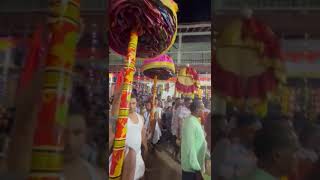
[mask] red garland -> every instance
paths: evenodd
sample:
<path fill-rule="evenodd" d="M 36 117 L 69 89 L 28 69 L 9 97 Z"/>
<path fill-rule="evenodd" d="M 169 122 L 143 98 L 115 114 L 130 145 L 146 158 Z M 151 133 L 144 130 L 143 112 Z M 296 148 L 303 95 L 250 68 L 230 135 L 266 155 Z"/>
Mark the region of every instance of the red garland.
<path fill-rule="evenodd" d="M 194 93 L 197 89 L 198 88 L 194 85 L 188 86 L 186 86 L 182 84 L 178 81 L 177 81 L 175 85 L 177 90 L 177 91 L 185 93 Z"/>
<path fill-rule="evenodd" d="M 199 79 L 198 72 L 197 74 L 196 70 L 190 67 L 187 67 L 186 70 L 186 74 L 187 74 L 191 75 L 194 81 L 198 81 Z"/>
<path fill-rule="evenodd" d="M 249 18 L 251 19 L 243 19 L 242 34 L 242 38 L 245 39 L 249 37 L 254 39 L 255 40 L 264 44 L 264 48 L 261 56 L 265 56 L 271 58 L 277 58 L 282 59 L 281 57 L 280 44 L 279 40 L 269 28 L 264 24 L 253 18 Z"/>
<path fill-rule="evenodd" d="M 181 84 L 177 79 L 176 84 L 176 88 L 179 92 L 186 93 L 193 93 L 197 91 L 198 89 L 197 84 L 199 80 L 199 78 L 198 74 L 195 69 L 194 69 L 190 67 L 186 67 L 186 73 L 187 75 L 191 75 L 192 79 L 193 79 L 194 83 L 193 85 L 188 86 Z"/>
<path fill-rule="evenodd" d="M 213 81 L 214 87 L 218 88 L 218 89 L 222 96 L 230 97 L 232 98 L 239 99 L 247 97 L 255 99 L 264 99 L 270 91 L 274 90 L 278 83 L 278 82 L 274 74 L 272 69 L 270 69 L 260 75 L 251 77 L 247 79 L 247 82 L 244 81 L 244 79 L 231 72 L 226 71 L 220 67 L 217 63 L 214 63 L 213 69 L 214 75 Z"/>

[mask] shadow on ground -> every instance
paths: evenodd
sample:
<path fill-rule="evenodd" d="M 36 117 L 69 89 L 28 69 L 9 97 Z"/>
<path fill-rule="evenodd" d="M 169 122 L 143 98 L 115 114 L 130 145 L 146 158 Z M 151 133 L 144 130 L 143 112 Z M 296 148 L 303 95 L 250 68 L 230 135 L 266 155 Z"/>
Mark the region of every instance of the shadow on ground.
<path fill-rule="evenodd" d="M 181 180 L 181 166 L 169 156 L 167 152 L 163 151 L 155 150 L 155 152 L 151 154 L 149 154 L 148 159 L 146 163 L 147 168 L 145 174 L 145 178 L 142 180 L 166 180 L 170 179 L 175 180 Z"/>

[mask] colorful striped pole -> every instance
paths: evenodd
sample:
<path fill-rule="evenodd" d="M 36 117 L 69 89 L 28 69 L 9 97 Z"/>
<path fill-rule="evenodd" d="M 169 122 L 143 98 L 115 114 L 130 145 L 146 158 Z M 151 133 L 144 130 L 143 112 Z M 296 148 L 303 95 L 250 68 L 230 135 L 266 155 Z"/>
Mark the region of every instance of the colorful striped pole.
<path fill-rule="evenodd" d="M 119 180 L 121 179 L 121 175 L 124 158 L 125 143 L 127 130 L 127 123 L 129 111 L 129 105 L 131 97 L 132 87 L 133 80 L 135 71 L 136 55 L 138 40 L 138 34 L 134 31 L 131 32 L 127 55 L 126 62 L 124 78 L 124 82 L 121 93 L 120 106 L 116 126 L 116 130 L 114 143 L 113 148 L 111 160 L 111 164 L 109 168 L 109 179 L 114 179 Z"/>
<path fill-rule="evenodd" d="M 80 24 L 80 0 L 69 0 L 67 4 L 63 5 L 61 0 L 52 0 L 50 3 L 51 16 L 49 18 L 50 40 L 48 49 L 48 53 L 46 57 L 44 73 L 44 81 L 42 87 L 41 100 L 37 117 L 37 124 L 34 135 L 32 154 L 31 170 L 28 180 L 57 180 L 61 179 L 63 167 L 63 160 L 62 151 L 64 147 L 63 134 L 66 123 L 66 118 L 72 83 L 72 71 L 75 59 L 76 47 L 79 38 Z"/>
<path fill-rule="evenodd" d="M 158 79 L 156 75 L 154 78 L 153 90 L 152 95 L 152 105 L 151 103 L 152 107 L 150 117 L 150 124 L 151 132 L 152 136 L 150 137 L 153 137 L 156 124 L 155 117 L 155 108 L 156 104 L 154 104 L 158 102 L 156 102 L 157 90 L 157 79 Z"/>

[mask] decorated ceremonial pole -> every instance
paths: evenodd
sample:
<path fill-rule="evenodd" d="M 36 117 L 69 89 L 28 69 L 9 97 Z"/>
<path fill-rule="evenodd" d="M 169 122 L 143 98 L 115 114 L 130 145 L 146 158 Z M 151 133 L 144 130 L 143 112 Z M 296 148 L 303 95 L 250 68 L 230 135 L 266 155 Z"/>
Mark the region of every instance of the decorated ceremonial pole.
<path fill-rule="evenodd" d="M 157 101 L 156 99 L 157 95 L 157 84 L 158 80 L 168 80 L 174 76 L 175 74 L 175 66 L 172 58 L 165 54 L 159 56 L 155 58 L 144 60 L 142 67 L 143 74 L 147 77 L 152 79 L 154 80 L 152 92 L 152 108 L 150 116 L 150 123 L 151 133 L 152 137 L 153 137 L 155 130 L 156 125 L 155 110 L 156 105 Z"/>
<path fill-rule="evenodd" d="M 143 59 L 156 57 L 169 50 L 175 41 L 177 30 L 177 13 L 178 7 L 173 0 L 160 0 L 158 3 L 151 0 L 138 0 L 134 1 L 128 0 L 110 0 L 109 17 L 110 17 L 109 26 L 109 44 L 111 49 L 116 53 L 122 56 L 126 56 L 124 81 L 120 97 L 119 113 L 117 119 L 115 137 L 113 150 L 109 162 L 109 179 L 121 179 L 122 168 L 124 159 L 124 152 L 126 136 L 128 115 L 129 113 L 129 102 L 131 98 L 132 86 L 135 70 L 136 57 Z M 138 45 L 138 36 L 140 41 Z"/>
<path fill-rule="evenodd" d="M 117 121 L 116 126 L 115 140 L 114 141 L 113 150 L 111 160 L 111 165 L 109 171 L 109 179 L 120 179 L 121 177 L 122 167 L 124 159 L 124 152 L 126 136 L 127 128 L 126 124 L 128 119 L 129 109 L 129 105 L 131 97 L 132 87 L 133 80 L 135 71 L 136 55 L 138 39 L 138 35 L 136 31 L 132 31 L 130 36 L 130 40 L 128 48 L 128 53 L 126 58 L 125 67 L 125 71 L 124 80 L 121 92 L 121 96 L 119 112 Z"/>
<path fill-rule="evenodd" d="M 60 1 L 54 0 L 50 2 L 50 8 L 51 12 L 49 19 L 50 38 L 49 42 L 48 53 L 46 56 L 44 72 L 44 80 L 42 86 L 41 99 L 39 109 L 37 116 L 37 123 L 34 134 L 32 153 L 31 171 L 28 179 L 33 180 L 60 180 L 63 167 L 63 157 L 62 152 L 64 147 L 63 134 L 66 124 L 66 117 L 68 109 L 68 105 L 72 84 L 72 71 L 75 59 L 76 47 L 79 38 L 80 24 L 80 0 L 70 0 L 64 4 Z"/>
<path fill-rule="evenodd" d="M 156 123 L 155 118 L 155 110 L 157 109 L 155 109 L 157 101 L 156 102 L 157 92 L 157 81 L 158 77 L 156 75 L 154 78 L 154 82 L 152 92 L 152 105 L 151 103 L 152 107 L 150 117 L 150 122 L 151 130 L 152 138 L 154 133 Z"/>

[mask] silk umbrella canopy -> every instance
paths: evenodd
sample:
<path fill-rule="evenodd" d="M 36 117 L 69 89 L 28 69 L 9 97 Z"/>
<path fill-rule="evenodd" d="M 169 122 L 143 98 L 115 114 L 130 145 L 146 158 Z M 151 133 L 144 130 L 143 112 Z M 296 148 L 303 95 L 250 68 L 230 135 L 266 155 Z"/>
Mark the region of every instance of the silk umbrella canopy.
<path fill-rule="evenodd" d="M 161 0 L 157 1 L 149 0 L 110 0 L 109 17 L 110 17 L 109 26 L 109 42 L 110 48 L 120 55 L 125 56 L 124 79 L 121 92 L 118 98 L 120 101 L 119 106 L 114 108 L 114 114 L 118 114 L 113 149 L 110 161 L 109 172 L 109 179 L 121 179 L 121 175 L 125 153 L 124 154 L 127 128 L 127 123 L 129 111 L 129 105 L 131 97 L 133 80 L 135 70 L 136 58 L 140 58 L 143 59 L 156 57 L 166 52 L 172 46 L 175 41 L 177 30 L 177 15 L 178 5 L 172 0 Z"/>
<path fill-rule="evenodd" d="M 178 74 L 176 84 L 175 83 L 176 88 L 176 92 L 179 96 L 179 94 L 186 96 L 193 96 L 197 93 L 200 86 L 199 78 L 198 74 L 195 69 L 194 69 L 191 67 L 182 67 L 184 68 L 180 69 Z"/>
<path fill-rule="evenodd" d="M 171 57 L 165 54 L 163 55 L 161 55 L 155 58 L 149 59 L 144 60 L 143 63 L 142 70 L 144 75 L 152 79 L 154 79 L 156 76 L 158 80 L 167 80 L 174 76 L 175 74 L 175 66 L 173 61 Z"/>
<path fill-rule="evenodd" d="M 214 54 L 213 66 L 214 74 L 213 78 L 215 91 L 221 96 L 231 101 L 242 102 L 252 104 L 260 104 L 266 101 L 271 94 L 277 90 L 279 86 L 285 81 L 285 77 L 284 68 L 282 60 L 279 40 L 269 27 L 263 23 L 252 17 L 237 19 L 227 25 L 218 37 L 216 51 Z"/>

